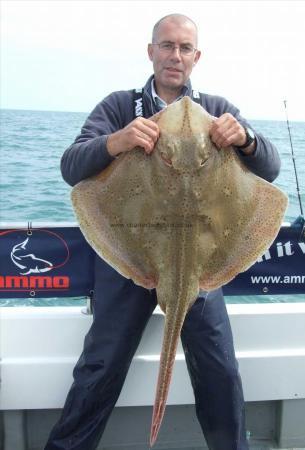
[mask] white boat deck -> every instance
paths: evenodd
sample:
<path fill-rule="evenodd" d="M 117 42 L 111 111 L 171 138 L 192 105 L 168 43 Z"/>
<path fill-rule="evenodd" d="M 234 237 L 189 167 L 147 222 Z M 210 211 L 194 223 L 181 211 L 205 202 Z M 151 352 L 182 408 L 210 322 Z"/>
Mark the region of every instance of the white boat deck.
<path fill-rule="evenodd" d="M 41 450 L 42 444 L 59 414 L 72 380 L 72 370 L 81 352 L 84 337 L 92 321 L 92 317 L 83 313 L 80 307 L 18 307 L 14 308 L 0 308 L 0 355 L 1 359 L 0 372 L 1 379 L 0 408 L 3 412 L 2 427 L 6 432 L 5 450 Z M 272 304 L 228 305 L 247 406 L 247 426 L 251 434 L 251 448 L 305 448 L 305 303 L 285 304 Z M 104 450 L 141 450 L 147 448 L 146 442 L 151 418 L 151 405 L 153 404 L 163 330 L 164 316 L 157 308 L 148 325 L 131 367 L 124 387 L 99 449 Z M 181 347 L 179 345 L 164 424 L 156 450 L 182 448 L 193 450 L 203 449 L 202 436 L 194 414 L 194 399 Z M 28 437 L 27 447 L 20 447 L 23 438 L 22 433 L 26 423 Z M 19 426 L 20 445 L 8 440 L 17 439 Z M 9 436 L 9 430 L 15 431 Z"/>

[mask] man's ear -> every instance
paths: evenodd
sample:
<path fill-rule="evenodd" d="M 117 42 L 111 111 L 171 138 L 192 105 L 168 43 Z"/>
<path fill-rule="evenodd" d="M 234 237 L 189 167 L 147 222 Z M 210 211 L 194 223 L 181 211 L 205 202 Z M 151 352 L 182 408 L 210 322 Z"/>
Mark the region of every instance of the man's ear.
<path fill-rule="evenodd" d="M 193 65 L 195 66 L 200 58 L 201 56 L 201 52 L 200 50 L 196 50 L 195 57 L 194 56 L 194 61 Z"/>
<path fill-rule="evenodd" d="M 152 62 L 153 59 L 153 46 L 152 44 L 148 44 L 147 51 L 149 58 Z"/>

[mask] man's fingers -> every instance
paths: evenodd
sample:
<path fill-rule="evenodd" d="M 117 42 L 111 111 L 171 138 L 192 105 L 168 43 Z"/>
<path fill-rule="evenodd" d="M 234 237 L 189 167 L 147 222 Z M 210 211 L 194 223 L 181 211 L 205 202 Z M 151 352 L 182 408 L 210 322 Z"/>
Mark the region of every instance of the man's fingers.
<path fill-rule="evenodd" d="M 229 129 L 224 131 L 216 132 L 214 138 L 218 146 L 222 147 L 226 147 L 231 145 L 235 140 L 237 134 L 235 130 L 236 129 Z"/>
<path fill-rule="evenodd" d="M 155 140 L 147 134 L 144 132 L 138 131 L 137 138 L 137 145 L 143 148 L 147 152 L 149 152 L 153 150 L 155 144 Z"/>
<path fill-rule="evenodd" d="M 154 122 L 148 119 L 143 118 L 135 119 L 131 125 L 131 130 L 130 130 L 133 135 L 133 141 L 135 145 L 143 148 L 147 154 L 152 152 L 160 134 L 158 125 Z"/>
<path fill-rule="evenodd" d="M 221 116 L 213 121 L 211 126 L 211 130 L 214 131 L 219 130 L 224 131 L 229 129 L 230 128 L 234 127 L 238 128 L 241 127 L 240 123 L 238 122 L 236 118 L 229 113 L 226 113 Z"/>
<path fill-rule="evenodd" d="M 137 121 L 136 128 L 152 139 L 155 143 L 156 142 L 159 136 L 159 129 L 158 125 L 150 120 L 146 119 Z"/>
<path fill-rule="evenodd" d="M 233 145 L 236 140 L 237 134 L 235 133 L 226 133 L 226 135 L 218 139 L 215 143 L 219 148 L 225 148 L 230 146 Z"/>
<path fill-rule="evenodd" d="M 137 118 L 130 123 L 124 128 L 110 135 L 107 140 L 107 149 L 111 156 L 115 156 L 120 153 L 129 151 L 138 146 L 144 148 L 145 152 L 150 153 L 153 149 L 156 142 L 159 136 L 159 128 L 157 124 L 150 120 L 143 118 Z"/>
<path fill-rule="evenodd" d="M 149 154 L 151 153 L 154 147 L 154 142 L 145 138 L 139 136 L 137 146 L 143 148 L 146 153 Z"/>
<path fill-rule="evenodd" d="M 245 134 L 244 130 L 241 124 L 230 114 L 226 113 L 221 116 L 215 120 L 213 122 L 210 129 L 210 133 L 211 139 L 215 144 L 218 148 L 223 148 L 227 147 L 231 145 L 237 145 L 243 141 Z"/>

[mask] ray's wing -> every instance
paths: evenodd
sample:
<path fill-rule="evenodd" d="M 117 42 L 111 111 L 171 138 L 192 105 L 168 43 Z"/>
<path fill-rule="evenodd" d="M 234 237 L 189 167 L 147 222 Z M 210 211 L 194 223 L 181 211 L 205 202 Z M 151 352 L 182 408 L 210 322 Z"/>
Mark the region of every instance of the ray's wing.
<path fill-rule="evenodd" d="M 287 206 L 287 197 L 281 190 L 257 176 L 244 167 L 233 149 L 219 150 L 219 156 L 209 177 L 202 180 L 202 189 L 205 189 L 207 182 L 209 187 L 198 220 L 199 263 L 200 281 L 200 287 L 208 291 L 222 286 L 232 280 L 237 274 L 246 270 L 268 249 L 277 235 Z"/>
<path fill-rule="evenodd" d="M 146 231 L 143 226 L 144 220 L 148 220 L 149 206 L 146 201 L 150 181 L 146 163 L 147 157 L 139 150 L 133 150 L 132 152 L 124 153 L 102 172 L 95 177 L 91 177 L 79 183 L 72 189 L 71 198 L 76 216 L 83 234 L 96 253 L 106 261 L 120 273 L 127 278 L 131 278 L 137 283 L 147 287 L 154 287 L 156 280 L 156 272 L 149 260 L 146 245 L 150 245 L 149 239 L 145 240 Z M 144 180 L 143 172 L 146 168 Z"/>

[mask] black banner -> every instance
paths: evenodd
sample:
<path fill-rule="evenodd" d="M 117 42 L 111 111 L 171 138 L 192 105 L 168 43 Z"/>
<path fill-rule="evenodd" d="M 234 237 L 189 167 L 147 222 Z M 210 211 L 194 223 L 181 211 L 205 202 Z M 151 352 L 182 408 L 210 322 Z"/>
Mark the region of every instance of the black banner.
<path fill-rule="evenodd" d="M 49 297 L 67 297 L 90 296 L 93 288 L 94 278 L 94 252 L 87 243 L 77 227 L 49 227 L 44 228 L 20 229 L 4 229 L 0 231 L 0 298 Z M 282 227 L 275 241 L 268 251 L 247 271 L 238 275 L 234 280 L 224 287 L 224 295 L 284 294 L 300 294 L 305 293 L 305 255 L 304 220 L 300 217 L 290 226 Z"/>

